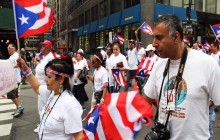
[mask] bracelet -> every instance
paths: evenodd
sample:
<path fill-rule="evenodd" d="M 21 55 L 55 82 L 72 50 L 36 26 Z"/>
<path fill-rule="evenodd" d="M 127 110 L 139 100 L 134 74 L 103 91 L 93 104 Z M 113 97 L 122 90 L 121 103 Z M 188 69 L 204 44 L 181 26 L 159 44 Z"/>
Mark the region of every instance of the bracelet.
<path fill-rule="evenodd" d="M 24 76 L 28 77 L 32 75 L 32 71 L 29 72 L 29 73 Z"/>

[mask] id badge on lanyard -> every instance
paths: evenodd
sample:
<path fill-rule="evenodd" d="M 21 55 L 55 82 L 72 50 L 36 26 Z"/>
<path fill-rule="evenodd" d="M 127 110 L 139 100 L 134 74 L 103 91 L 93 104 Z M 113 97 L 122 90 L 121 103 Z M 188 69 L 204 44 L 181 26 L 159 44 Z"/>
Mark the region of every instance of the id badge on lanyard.
<path fill-rule="evenodd" d="M 173 90 L 164 91 L 166 92 L 165 95 L 165 99 L 167 102 L 166 101 L 167 105 L 165 109 L 167 110 L 165 111 L 174 111 L 176 107 L 175 102 L 175 89 L 171 89 Z"/>

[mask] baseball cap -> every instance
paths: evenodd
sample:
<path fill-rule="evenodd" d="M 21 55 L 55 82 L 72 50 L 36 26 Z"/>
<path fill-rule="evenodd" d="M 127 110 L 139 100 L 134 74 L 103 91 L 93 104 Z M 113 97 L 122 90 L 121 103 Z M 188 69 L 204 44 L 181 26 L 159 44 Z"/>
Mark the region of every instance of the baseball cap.
<path fill-rule="evenodd" d="M 52 43 L 49 41 L 48 40 L 44 41 L 41 45 L 41 46 L 46 45 L 50 47 L 51 49 L 52 47 Z"/>
<path fill-rule="evenodd" d="M 155 47 L 154 48 L 152 44 L 149 44 L 145 50 L 146 51 L 155 51 L 156 50 Z"/>

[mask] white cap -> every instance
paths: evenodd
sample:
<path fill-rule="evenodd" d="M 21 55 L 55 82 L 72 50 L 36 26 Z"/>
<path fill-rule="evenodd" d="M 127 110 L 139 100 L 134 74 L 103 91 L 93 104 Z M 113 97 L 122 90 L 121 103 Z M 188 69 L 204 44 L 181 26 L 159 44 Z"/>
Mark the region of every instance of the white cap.
<path fill-rule="evenodd" d="M 145 51 L 155 51 L 156 50 L 155 47 L 152 46 L 154 45 L 150 44 L 146 47 Z"/>

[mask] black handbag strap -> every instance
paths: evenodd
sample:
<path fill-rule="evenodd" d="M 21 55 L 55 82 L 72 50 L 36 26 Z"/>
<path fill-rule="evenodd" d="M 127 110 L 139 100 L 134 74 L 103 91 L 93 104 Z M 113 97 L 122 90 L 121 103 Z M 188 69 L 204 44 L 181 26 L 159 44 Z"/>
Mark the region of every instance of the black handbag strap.
<path fill-rule="evenodd" d="M 188 52 L 186 47 L 184 47 L 184 49 L 181 59 L 178 71 L 174 84 L 176 86 L 174 86 L 177 93 L 177 91 L 179 83 L 182 79 L 183 72 L 185 67 L 186 59 L 187 61 Z M 168 72 L 170 64 L 170 59 L 167 60 L 169 61 L 167 61 L 165 69 L 163 73 L 163 78 L 160 90 L 159 98 L 158 103 L 159 106 L 159 103 L 161 98 L 162 90 L 164 82 L 164 80 Z M 171 111 L 169 111 L 168 114 L 165 125 L 164 129 L 166 129 L 168 124 L 169 116 L 170 118 Z M 159 121 L 158 120 L 159 111 L 159 107 L 158 106 L 156 113 L 155 118 L 155 122 Z"/>

